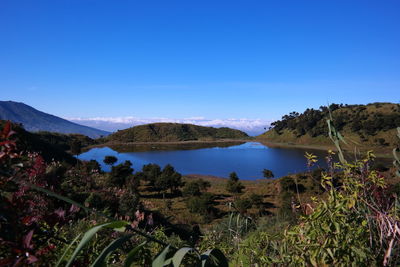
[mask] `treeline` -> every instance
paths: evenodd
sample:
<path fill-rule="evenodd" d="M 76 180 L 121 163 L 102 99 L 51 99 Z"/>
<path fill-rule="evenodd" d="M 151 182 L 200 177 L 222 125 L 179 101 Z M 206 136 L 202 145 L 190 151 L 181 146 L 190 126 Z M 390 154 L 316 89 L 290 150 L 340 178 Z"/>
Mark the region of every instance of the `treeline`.
<path fill-rule="evenodd" d="M 400 105 L 388 103 L 372 103 L 374 104 L 362 105 L 332 104 L 328 106 L 322 106 L 318 109 L 307 109 L 302 113 L 292 112 L 288 115 L 284 115 L 281 120 L 275 121 L 271 125 L 278 134 L 282 134 L 284 130 L 289 130 L 293 132 L 299 137 L 308 134 L 313 137 L 320 136 L 328 136 L 326 120 L 332 115 L 334 125 L 336 129 L 340 131 L 345 130 L 349 130 L 359 134 L 361 138 L 365 135 L 374 135 L 379 131 L 386 131 L 395 128 L 400 125 Z"/>

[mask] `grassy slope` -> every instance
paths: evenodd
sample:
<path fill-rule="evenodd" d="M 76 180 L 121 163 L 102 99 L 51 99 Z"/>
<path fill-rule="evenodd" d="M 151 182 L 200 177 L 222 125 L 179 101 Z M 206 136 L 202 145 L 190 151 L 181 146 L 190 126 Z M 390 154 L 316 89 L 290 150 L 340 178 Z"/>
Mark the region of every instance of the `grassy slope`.
<path fill-rule="evenodd" d="M 209 176 L 194 175 L 184 176 L 184 181 L 188 181 L 200 178 L 210 182 L 211 186 L 207 191 L 216 195 L 216 206 L 223 214 L 227 214 L 230 210 L 228 204 L 236 198 L 247 198 L 253 193 L 258 194 L 263 196 L 263 201 L 266 212 L 275 214 L 281 205 L 281 192 L 280 179 L 270 179 L 251 181 L 240 180 L 245 187 L 243 194 L 233 194 L 226 191 L 226 184 L 228 179 Z M 186 206 L 184 197 L 170 197 L 167 195 L 165 200 L 154 192 L 147 191 L 147 186 L 142 185 L 140 191 L 144 204 L 151 210 L 158 210 L 167 217 L 170 217 L 173 223 L 180 224 L 187 224 L 191 225 L 200 224 L 204 230 L 221 220 L 223 218 L 216 218 L 210 222 L 205 222 L 201 215 L 190 212 Z M 324 197 L 321 191 L 317 190 L 316 186 L 309 174 L 305 173 L 301 175 L 297 174 L 289 175 L 292 179 L 296 179 L 299 185 L 304 186 L 305 191 L 298 194 L 302 203 L 312 203 L 311 197 Z M 393 169 L 380 174 L 385 175 L 387 184 L 394 184 L 400 182 L 400 178 L 394 176 Z M 256 208 L 251 208 L 247 213 L 254 216 L 259 213 Z M 171 209 L 167 208 L 166 201 L 171 201 Z"/>
<path fill-rule="evenodd" d="M 345 138 L 348 141 L 349 145 L 344 145 L 344 149 L 352 150 L 356 147 L 362 150 L 373 150 L 380 154 L 389 154 L 393 147 L 397 146 L 399 141 L 396 137 L 396 129 L 382 130 L 377 131 L 374 135 L 368 135 L 362 130 L 355 132 L 351 130 L 350 122 L 347 122 L 340 132 Z M 258 140 L 268 143 L 273 143 L 285 146 L 298 146 L 320 148 L 324 149 L 333 148 L 332 141 L 325 135 L 312 136 L 308 133 L 299 137 L 294 130 L 285 129 L 279 134 L 273 129 L 272 129 L 257 137 Z M 337 117 L 342 115 L 347 116 L 350 118 L 357 112 L 361 115 L 371 119 L 376 114 L 392 114 L 395 112 L 400 115 L 398 104 L 384 103 L 382 104 L 372 104 L 366 105 L 364 110 L 357 111 L 361 105 L 345 107 L 336 110 L 332 113 L 333 121 Z M 324 127 L 328 134 L 328 128 L 325 117 L 318 122 L 317 127 Z M 384 138 L 386 144 L 382 145 L 377 141 L 381 138 Z"/>
<path fill-rule="evenodd" d="M 247 134 L 238 130 L 227 128 L 220 128 L 206 127 L 189 124 L 167 123 L 153 123 L 155 124 L 140 125 L 127 129 L 118 131 L 103 139 L 104 142 L 120 142 L 124 143 L 135 142 L 169 142 L 190 141 L 194 140 L 203 141 L 208 141 L 220 139 L 233 139 L 248 138 Z"/>

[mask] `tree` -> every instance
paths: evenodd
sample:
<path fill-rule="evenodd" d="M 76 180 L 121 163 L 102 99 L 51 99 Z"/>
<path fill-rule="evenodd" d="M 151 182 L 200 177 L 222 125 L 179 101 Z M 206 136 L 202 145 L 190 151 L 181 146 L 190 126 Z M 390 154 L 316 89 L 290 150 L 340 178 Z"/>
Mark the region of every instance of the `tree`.
<path fill-rule="evenodd" d="M 134 170 L 131 168 L 132 164 L 129 160 L 123 163 L 112 167 L 111 171 L 109 175 L 109 184 L 113 186 L 115 186 L 122 187 L 126 182 L 129 176 L 131 176 Z M 134 179 L 133 176 L 132 179 Z"/>
<path fill-rule="evenodd" d="M 181 174 L 175 171 L 174 167 L 169 164 L 167 164 L 164 168 L 161 173 L 157 178 L 155 182 L 155 187 L 157 188 L 161 191 L 166 191 L 164 190 L 170 189 L 171 193 L 175 192 L 182 184 L 181 178 L 182 176 Z"/>
<path fill-rule="evenodd" d="M 155 164 L 146 164 L 148 165 L 144 165 L 142 169 L 143 175 L 143 179 L 147 181 L 150 185 L 154 186 L 155 182 L 157 179 L 161 174 L 161 169 L 159 165 Z"/>
<path fill-rule="evenodd" d="M 231 193 L 241 193 L 244 188 L 245 188 L 241 183 L 239 180 L 239 178 L 236 173 L 237 172 L 232 172 L 226 186 L 226 190 Z"/>
<path fill-rule="evenodd" d="M 272 171 L 267 169 L 264 169 L 263 172 L 263 176 L 268 179 L 270 178 L 274 178 L 274 175 Z"/>
<path fill-rule="evenodd" d="M 184 196 L 199 196 L 211 186 L 211 184 L 207 181 L 201 180 L 203 179 L 198 179 L 198 180 L 187 182 L 183 188 L 182 192 Z"/>
<path fill-rule="evenodd" d="M 73 155 L 76 155 L 77 159 L 78 157 L 78 156 L 81 152 L 82 146 L 81 142 L 78 140 L 74 139 L 70 144 L 70 150 Z"/>
<path fill-rule="evenodd" d="M 111 166 L 115 164 L 118 160 L 115 156 L 105 156 L 104 160 L 102 161 L 106 164 Z"/>

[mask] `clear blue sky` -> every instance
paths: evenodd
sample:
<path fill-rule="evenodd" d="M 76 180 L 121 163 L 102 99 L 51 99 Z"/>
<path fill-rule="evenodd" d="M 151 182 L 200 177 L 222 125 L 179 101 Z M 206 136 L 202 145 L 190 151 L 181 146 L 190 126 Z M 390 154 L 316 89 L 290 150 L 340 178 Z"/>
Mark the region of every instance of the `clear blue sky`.
<path fill-rule="evenodd" d="M 0 0 L 0 99 L 24 102 L 46 112 L 65 117 L 123 116 L 183 118 L 197 116 L 209 118 L 253 118 L 276 119 L 293 110 L 302 111 L 308 107 L 318 107 L 328 102 L 363 103 L 381 101 L 400 102 L 400 0 L 361 1 L 298 1 L 250 1 L 204 1 L 114 1 L 80 0 L 34 1 Z"/>

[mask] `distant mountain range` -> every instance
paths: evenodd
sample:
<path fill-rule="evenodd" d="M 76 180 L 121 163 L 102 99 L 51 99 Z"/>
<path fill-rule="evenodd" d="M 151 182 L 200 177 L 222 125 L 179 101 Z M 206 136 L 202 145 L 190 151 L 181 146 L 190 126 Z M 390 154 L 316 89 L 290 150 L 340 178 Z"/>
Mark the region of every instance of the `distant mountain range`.
<path fill-rule="evenodd" d="M 118 131 L 102 139 L 106 142 L 117 142 L 121 143 L 138 142 L 169 142 L 192 141 L 208 141 L 226 139 L 246 139 L 250 137 L 247 134 L 239 130 L 224 127 L 218 128 L 201 126 L 190 124 L 168 123 L 155 123 L 151 124 L 141 125 Z"/>
<path fill-rule="evenodd" d="M 0 101 L 0 120 L 9 120 L 13 122 L 22 124 L 25 129 L 32 132 L 43 131 L 48 131 L 50 132 L 82 134 L 93 138 L 97 138 L 108 135 L 109 132 L 77 124 L 53 115 L 45 113 L 35 109 L 32 107 L 22 103 L 11 101 Z"/>

